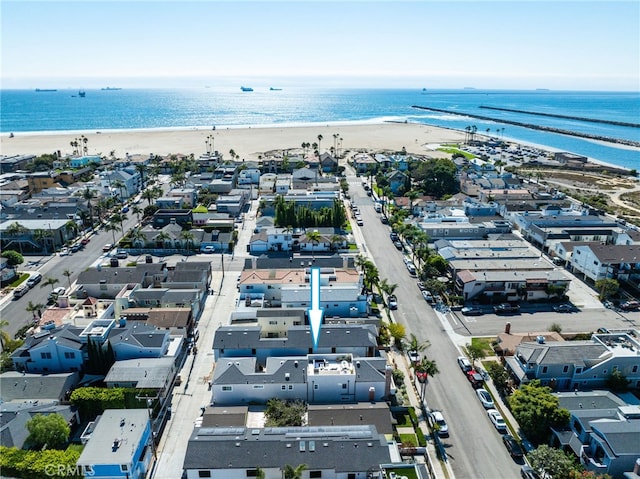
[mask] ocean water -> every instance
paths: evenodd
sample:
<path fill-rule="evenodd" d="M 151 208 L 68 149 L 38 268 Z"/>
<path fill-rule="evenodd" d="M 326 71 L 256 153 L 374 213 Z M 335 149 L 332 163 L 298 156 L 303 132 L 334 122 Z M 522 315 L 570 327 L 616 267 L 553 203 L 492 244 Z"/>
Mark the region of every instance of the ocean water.
<path fill-rule="evenodd" d="M 0 90 L 0 133 L 21 132 L 99 131 L 129 129 L 234 127 L 249 126 L 369 123 L 388 121 L 407 121 L 461 130 L 474 125 L 480 134 L 488 134 L 515 141 L 537 144 L 575 153 L 623 167 L 640 169 L 640 155 L 637 149 L 502 123 L 502 119 L 640 142 L 640 128 L 484 109 L 480 105 L 493 107 L 640 124 L 640 92 L 602 92 L 462 90 L 356 89 L 323 89 L 287 88 L 275 92 L 267 88 L 254 88 L 254 92 L 243 92 L 238 89 L 204 88 L 196 89 L 151 89 L 87 90 L 84 98 L 78 96 L 78 91 L 66 90 L 39 92 L 32 90 Z M 447 110 L 453 113 L 431 112 L 412 108 L 413 105 Z M 495 120 L 483 120 L 467 117 L 465 113 L 490 117 Z"/>

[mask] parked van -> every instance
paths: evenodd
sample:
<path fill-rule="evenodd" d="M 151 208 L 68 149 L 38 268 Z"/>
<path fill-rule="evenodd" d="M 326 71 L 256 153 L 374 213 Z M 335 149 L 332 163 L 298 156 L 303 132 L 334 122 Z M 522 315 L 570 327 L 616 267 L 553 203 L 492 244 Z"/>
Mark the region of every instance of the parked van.
<path fill-rule="evenodd" d="M 29 277 L 26 283 L 29 288 L 33 287 L 41 281 L 42 277 L 41 273 L 36 272 Z"/>
<path fill-rule="evenodd" d="M 23 296 L 29 291 L 29 287 L 25 284 L 20 286 L 15 289 L 14 288 L 13 295 L 14 299 L 18 299 Z"/>
<path fill-rule="evenodd" d="M 381 213 L 382 211 L 382 205 L 379 203 L 375 203 L 374 206 L 374 208 L 377 213 Z"/>

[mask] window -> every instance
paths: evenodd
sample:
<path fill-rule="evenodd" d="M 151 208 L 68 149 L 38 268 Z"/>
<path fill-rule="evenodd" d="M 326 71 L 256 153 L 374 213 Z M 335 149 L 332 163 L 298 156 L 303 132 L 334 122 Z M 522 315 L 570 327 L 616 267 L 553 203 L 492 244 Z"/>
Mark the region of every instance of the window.
<path fill-rule="evenodd" d="M 288 385 L 288 389 L 291 390 L 293 389 L 293 385 Z"/>
<path fill-rule="evenodd" d="M 264 385 L 253 385 L 253 389 L 264 389 Z"/>
<path fill-rule="evenodd" d="M 309 476 L 311 478 L 321 478 L 322 476 L 322 471 L 310 471 Z"/>
<path fill-rule="evenodd" d="M 580 374 L 582 372 L 582 368 L 581 367 L 577 367 L 579 368 L 576 368 L 575 372 L 576 374 Z"/>
<path fill-rule="evenodd" d="M 282 390 L 286 390 L 286 385 L 282 385 L 281 388 Z"/>
<path fill-rule="evenodd" d="M 246 477 L 256 477 L 257 475 L 257 470 L 255 469 L 249 469 L 247 470 L 246 471 Z"/>
<path fill-rule="evenodd" d="M 347 385 L 348 384 L 344 383 L 340 386 L 342 386 L 342 389 L 347 389 Z"/>
<path fill-rule="evenodd" d="M 120 471 L 125 473 L 129 471 L 129 466 L 127 464 L 123 464 L 121 465 L 120 466 Z"/>
<path fill-rule="evenodd" d="M 233 387 L 231 386 L 222 386 L 222 391 L 232 391 L 233 389 Z M 209 477 L 211 476 L 207 476 L 205 477 Z M 205 476 L 200 476 L 203 477 Z"/>
<path fill-rule="evenodd" d="M 563 373 L 567 373 L 569 368 L 569 366 L 565 365 L 563 368 Z"/>
<path fill-rule="evenodd" d="M 544 366 L 542 370 L 543 373 L 547 373 L 548 367 L 546 366 Z"/>
<path fill-rule="evenodd" d="M 319 389 L 319 385 L 318 384 L 314 384 L 314 389 L 317 390 Z"/>
<path fill-rule="evenodd" d="M 211 471 L 201 470 L 199 470 L 198 473 L 198 477 L 201 478 L 211 478 Z"/>
<path fill-rule="evenodd" d="M 65 352 L 64 355 L 65 359 L 74 359 L 75 357 L 75 353 L 73 352 Z"/>
<path fill-rule="evenodd" d="M 638 366 L 636 365 L 634 365 L 632 369 L 632 372 L 635 373 L 638 371 Z"/>
<path fill-rule="evenodd" d="M 52 356 L 50 352 L 44 352 L 42 353 L 41 354 L 41 358 L 44 359 L 52 359 Z"/>
<path fill-rule="evenodd" d="M 276 325 L 278 324 L 277 320 L 270 320 L 269 323 L 269 325 Z"/>

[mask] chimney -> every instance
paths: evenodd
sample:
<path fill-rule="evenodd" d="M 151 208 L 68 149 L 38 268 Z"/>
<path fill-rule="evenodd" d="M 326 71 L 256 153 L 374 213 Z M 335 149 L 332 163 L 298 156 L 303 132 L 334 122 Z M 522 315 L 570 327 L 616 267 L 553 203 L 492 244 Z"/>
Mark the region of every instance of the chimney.
<path fill-rule="evenodd" d="M 392 374 L 393 370 L 391 366 L 392 365 L 387 364 L 385 368 L 385 388 L 384 395 L 385 399 L 390 397 L 391 386 Z"/>
<path fill-rule="evenodd" d="M 251 266 L 253 270 L 257 269 L 257 259 L 256 257 L 252 257 L 251 260 L 252 266 Z"/>

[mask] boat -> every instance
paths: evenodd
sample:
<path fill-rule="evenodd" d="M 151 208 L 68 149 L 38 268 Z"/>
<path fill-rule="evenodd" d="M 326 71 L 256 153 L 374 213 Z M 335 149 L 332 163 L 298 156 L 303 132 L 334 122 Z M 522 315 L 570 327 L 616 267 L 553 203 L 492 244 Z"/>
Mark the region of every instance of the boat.
<path fill-rule="evenodd" d="M 278 88 L 270 87 L 270 91 L 281 91 L 282 89 L 283 88 Z"/>
<path fill-rule="evenodd" d="M 83 90 L 79 90 L 78 95 L 78 96 L 83 98 L 84 96 L 85 98 L 86 92 Z"/>
<path fill-rule="evenodd" d="M 44 89 L 36 88 L 35 91 L 38 92 L 55 92 L 58 90 L 56 89 Z"/>
<path fill-rule="evenodd" d="M 241 90 L 244 92 L 252 92 L 254 88 L 248 87 L 241 86 Z"/>
<path fill-rule="evenodd" d="M 101 88 L 102 91 L 115 91 L 120 90 L 123 88 L 113 87 L 104 87 L 106 88 Z"/>

